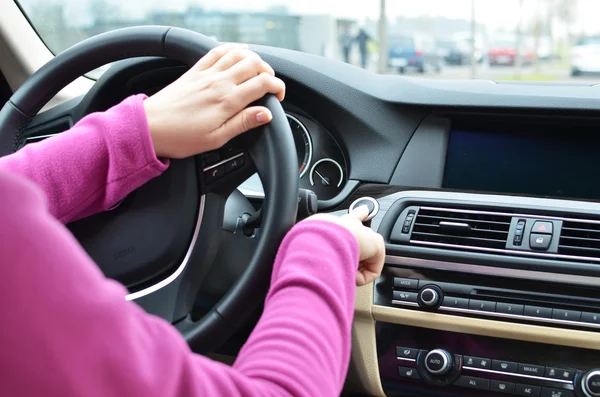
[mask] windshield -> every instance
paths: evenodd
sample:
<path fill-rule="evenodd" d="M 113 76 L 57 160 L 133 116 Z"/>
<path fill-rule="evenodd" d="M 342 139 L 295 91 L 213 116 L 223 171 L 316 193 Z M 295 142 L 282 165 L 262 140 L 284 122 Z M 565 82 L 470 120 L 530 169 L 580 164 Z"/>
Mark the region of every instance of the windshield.
<path fill-rule="evenodd" d="M 170 25 L 194 30 L 222 41 L 242 42 L 287 48 L 323 56 L 365 68 L 375 73 L 401 74 L 429 78 L 562 81 L 569 80 L 599 80 L 600 58 L 596 53 L 579 50 L 582 45 L 599 43 L 600 25 L 597 20 L 600 9 L 600 0 L 423 0 L 417 2 L 405 0 L 105 0 L 20 0 L 19 4 L 50 50 L 57 53 L 82 40 L 100 33 L 124 27 L 139 25 Z M 414 49 L 412 53 L 399 53 L 394 50 L 404 46 Z M 497 50 L 514 49 L 511 54 Z"/>

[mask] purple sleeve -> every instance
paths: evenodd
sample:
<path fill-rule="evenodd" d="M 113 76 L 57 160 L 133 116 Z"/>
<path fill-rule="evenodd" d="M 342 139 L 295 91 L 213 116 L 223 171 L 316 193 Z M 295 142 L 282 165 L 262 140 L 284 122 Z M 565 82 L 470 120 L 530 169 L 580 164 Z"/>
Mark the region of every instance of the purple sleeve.
<path fill-rule="evenodd" d="M 167 322 L 147 314 L 134 303 L 125 300 L 126 289 L 116 282 L 107 280 L 64 226 L 49 213 L 43 192 L 30 181 L 10 173 L 0 172 L 0 311 L 1 325 L 0 395 L 5 396 L 139 396 L 151 397 L 200 396 L 339 396 L 349 361 L 353 311 L 355 274 L 358 258 L 357 242 L 348 231 L 337 225 L 318 221 L 301 222 L 286 237 L 278 253 L 263 316 L 232 368 L 192 353 L 179 333 Z M 97 174 L 98 182 L 85 177 L 86 182 L 99 187 L 109 180 L 104 174 Z M 56 175 L 58 185 L 66 183 Z"/>
<path fill-rule="evenodd" d="M 0 159 L 0 170 L 19 174 L 35 182 L 47 195 L 50 213 L 62 222 L 67 223 L 108 209 L 117 203 L 129 193 L 164 171 L 168 165 L 168 161 L 160 162 L 155 155 L 143 106 L 144 95 L 137 95 L 128 98 L 106 112 L 89 114 L 68 131 L 35 144 L 28 145 L 16 153 Z"/>

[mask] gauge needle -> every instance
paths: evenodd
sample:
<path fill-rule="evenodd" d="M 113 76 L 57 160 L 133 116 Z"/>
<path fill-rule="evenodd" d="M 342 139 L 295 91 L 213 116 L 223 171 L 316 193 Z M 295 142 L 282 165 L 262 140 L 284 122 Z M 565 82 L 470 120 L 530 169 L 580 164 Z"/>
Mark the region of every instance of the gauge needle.
<path fill-rule="evenodd" d="M 324 185 L 329 185 L 330 183 L 330 181 L 326 178 L 322 176 L 319 172 L 315 170 L 315 172 L 322 180 Z"/>

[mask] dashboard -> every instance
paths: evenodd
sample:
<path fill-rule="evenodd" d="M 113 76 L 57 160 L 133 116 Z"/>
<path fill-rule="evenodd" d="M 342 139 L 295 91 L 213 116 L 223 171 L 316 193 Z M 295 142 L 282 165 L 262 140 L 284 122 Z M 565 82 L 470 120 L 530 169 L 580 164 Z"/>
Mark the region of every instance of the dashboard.
<path fill-rule="evenodd" d="M 379 211 L 370 224 L 386 240 L 387 254 L 383 275 L 373 284 L 357 289 L 353 330 L 353 348 L 348 387 L 374 396 L 483 396 L 600 397 L 600 217 L 600 156 L 600 116 L 598 109 L 599 86 L 566 84 L 521 84 L 484 81 L 436 81 L 373 74 L 320 57 L 270 47 L 254 47 L 288 85 L 284 106 L 296 143 L 300 187 L 316 192 L 321 212 L 344 213 L 355 199 L 371 197 L 378 202 Z M 34 119 L 26 133 L 31 142 L 62 131 L 90 112 L 106 109 L 133 93 L 152 94 L 185 72 L 185 66 L 158 58 L 142 58 L 116 63 L 86 95 L 42 113 Z M 239 188 L 245 195 L 261 200 L 261 182 L 254 176 Z M 219 164 L 218 154 L 206 153 L 204 163 Z M 227 349 L 232 356 L 239 347 L 234 344 Z"/>

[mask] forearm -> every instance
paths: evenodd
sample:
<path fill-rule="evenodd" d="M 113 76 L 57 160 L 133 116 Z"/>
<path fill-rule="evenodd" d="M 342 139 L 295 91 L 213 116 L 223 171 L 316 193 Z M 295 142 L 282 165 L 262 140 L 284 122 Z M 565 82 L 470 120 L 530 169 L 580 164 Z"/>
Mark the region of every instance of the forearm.
<path fill-rule="evenodd" d="M 143 95 L 129 98 L 105 112 L 88 115 L 68 131 L 38 143 L 29 145 L 12 155 L 0 158 L 0 170 L 7 171 L 21 175 L 36 183 L 47 194 L 50 212 L 57 218 L 65 223 L 108 209 L 132 191 L 165 170 L 169 163 L 157 160 L 153 149 L 149 131 L 142 104 Z"/>

